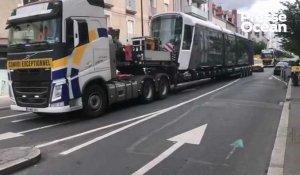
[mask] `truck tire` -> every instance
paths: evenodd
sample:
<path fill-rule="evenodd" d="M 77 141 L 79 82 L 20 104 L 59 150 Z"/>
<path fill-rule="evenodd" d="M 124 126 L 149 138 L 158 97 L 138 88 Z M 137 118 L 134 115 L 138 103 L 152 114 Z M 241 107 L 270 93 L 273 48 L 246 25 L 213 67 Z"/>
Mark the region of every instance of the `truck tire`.
<path fill-rule="evenodd" d="M 170 84 L 167 78 L 163 77 L 159 80 L 158 84 L 158 88 L 157 97 L 159 99 L 165 99 L 168 95 L 170 87 Z"/>
<path fill-rule="evenodd" d="M 93 118 L 98 117 L 105 113 L 106 110 L 108 106 L 107 97 L 107 95 L 103 87 L 102 87 L 98 85 L 90 85 L 84 91 L 82 99 L 83 107 L 82 113 L 83 115 L 88 117 L 89 118 Z"/>
<path fill-rule="evenodd" d="M 153 81 L 149 79 L 148 79 L 144 81 L 142 85 L 141 90 L 140 101 L 145 104 L 152 102 L 154 99 L 155 90 Z"/>

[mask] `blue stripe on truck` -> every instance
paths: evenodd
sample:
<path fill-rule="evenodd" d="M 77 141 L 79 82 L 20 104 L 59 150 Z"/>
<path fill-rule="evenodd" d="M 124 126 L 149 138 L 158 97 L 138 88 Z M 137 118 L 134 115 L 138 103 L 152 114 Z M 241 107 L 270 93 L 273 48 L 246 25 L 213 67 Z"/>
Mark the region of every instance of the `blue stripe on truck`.
<path fill-rule="evenodd" d="M 55 71 L 52 72 L 52 80 L 56 80 L 64 78 L 66 78 L 67 70 L 67 68 L 63 68 L 65 69 L 62 69 Z"/>

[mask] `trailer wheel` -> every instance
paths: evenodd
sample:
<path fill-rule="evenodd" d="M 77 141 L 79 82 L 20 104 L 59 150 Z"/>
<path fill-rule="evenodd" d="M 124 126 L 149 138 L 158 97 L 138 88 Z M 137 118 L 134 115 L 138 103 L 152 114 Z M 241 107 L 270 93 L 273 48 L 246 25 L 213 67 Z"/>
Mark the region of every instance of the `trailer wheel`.
<path fill-rule="evenodd" d="M 169 90 L 170 88 L 168 79 L 164 77 L 162 77 L 159 82 L 158 85 L 158 91 L 157 95 L 158 99 L 164 99 L 168 96 Z"/>
<path fill-rule="evenodd" d="M 82 99 L 83 105 L 83 109 L 82 111 L 83 115 L 88 117 L 89 118 L 93 118 L 101 116 L 106 110 L 108 106 L 107 99 L 107 95 L 105 91 L 101 86 L 97 85 L 91 85 L 84 91 Z"/>
<path fill-rule="evenodd" d="M 149 103 L 153 101 L 154 97 L 155 90 L 154 89 L 154 85 L 153 81 L 152 81 L 148 79 L 149 80 L 145 80 L 142 85 L 141 90 L 140 100 L 141 102 L 147 104 L 145 103 Z"/>
<path fill-rule="evenodd" d="M 240 72 L 240 78 L 244 78 L 245 76 L 244 69 L 241 69 Z"/>
<path fill-rule="evenodd" d="M 250 74 L 249 69 L 247 67 L 245 70 L 245 75 L 247 78 Z"/>

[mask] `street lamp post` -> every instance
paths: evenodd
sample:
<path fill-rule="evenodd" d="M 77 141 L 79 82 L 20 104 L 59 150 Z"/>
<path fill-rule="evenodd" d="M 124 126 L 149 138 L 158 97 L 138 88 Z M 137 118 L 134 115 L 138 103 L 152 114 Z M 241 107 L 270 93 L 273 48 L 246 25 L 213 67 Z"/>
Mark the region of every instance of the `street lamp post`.
<path fill-rule="evenodd" d="M 142 32 L 142 36 L 144 36 L 144 27 L 143 22 L 144 24 L 143 13 L 143 0 L 141 0 L 141 26 Z"/>

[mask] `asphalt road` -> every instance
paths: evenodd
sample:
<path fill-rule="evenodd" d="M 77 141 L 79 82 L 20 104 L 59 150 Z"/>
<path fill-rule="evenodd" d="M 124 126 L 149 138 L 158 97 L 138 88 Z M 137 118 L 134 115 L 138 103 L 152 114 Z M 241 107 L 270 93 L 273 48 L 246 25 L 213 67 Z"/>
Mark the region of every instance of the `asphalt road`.
<path fill-rule="evenodd" d="M 141 172 L 151 175 L 265 175 L 268 167 L 282 108 L 281 103 L 284 99 L 286 91 L 284 84 L 272 77 L 272 70 L 271 68 L 262 73 L 256 73 L 252 76 L 241 79 L 230 79 L 222 81 L 207 80 L 194 87 L 174 93 L 164 100 L 158 101 L 145 105 L 141 105 L 134 101 L 113 106 L 105 116 L 91 120 L 83 120 L 84 116 L 78 116 L 78 113 L 62 116 L 56 116 L 38 117 L 33 114 L 27 114 L 6 110 L 0 110 L 0 149 L 21 146 L 36 146 L 41 149 L 42 159 L 37 165 L 15 173 L 21 175 L 122 175 L 132 174 L 144 167 Z M 184 143 L 176 147 L 179 142 L 171 141 L 167 139 L 199 127 L 204 132 L 199 135 L 192 133 L 190 139 L 201 143 L 197 144 Z M 13 138 L 4 139 L 8 135 Z"/>

